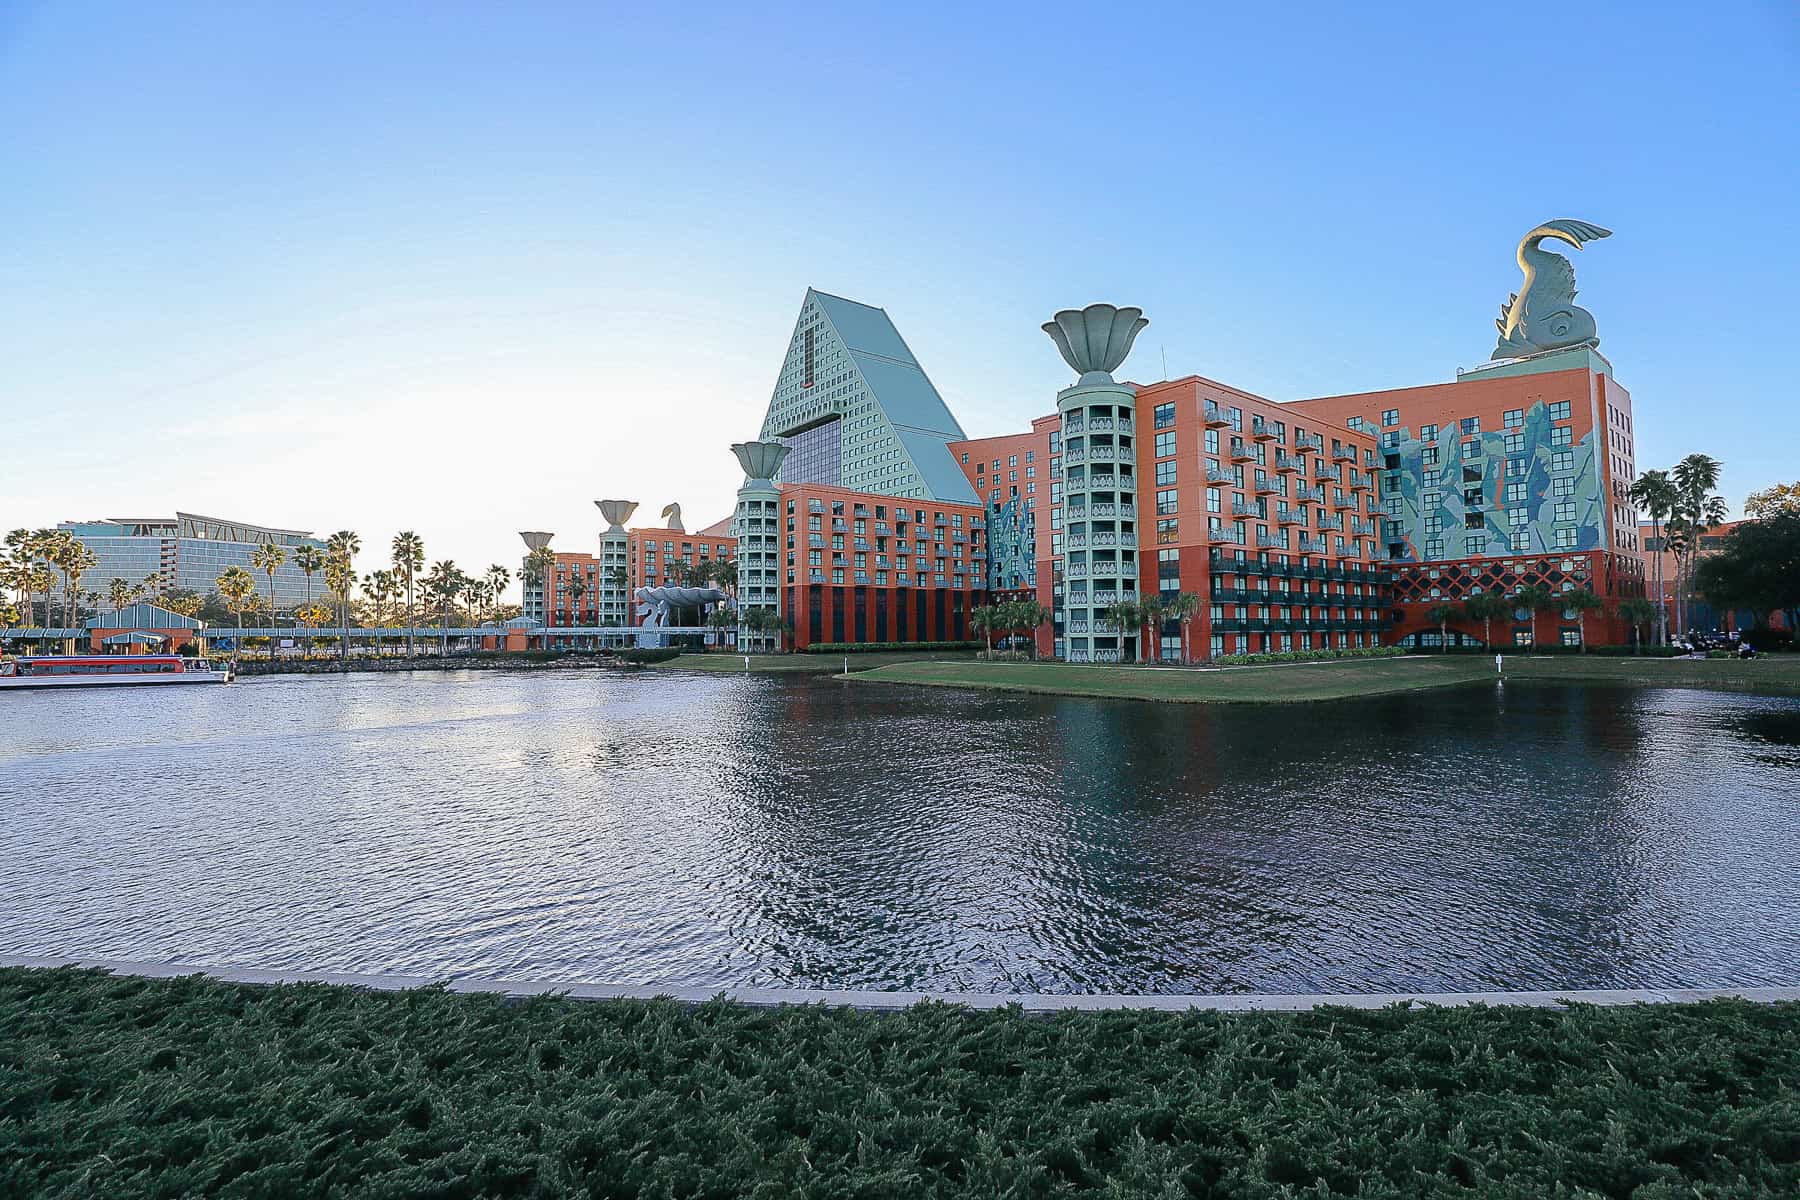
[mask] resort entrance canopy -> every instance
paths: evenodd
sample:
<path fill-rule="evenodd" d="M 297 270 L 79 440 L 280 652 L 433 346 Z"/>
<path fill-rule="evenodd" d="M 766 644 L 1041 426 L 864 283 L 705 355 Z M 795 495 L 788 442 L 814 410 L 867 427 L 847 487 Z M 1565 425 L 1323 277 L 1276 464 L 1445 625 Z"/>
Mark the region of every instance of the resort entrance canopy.
<path fill-rule="evenodd" d="M 139 630 L 136 630 L 100 638 L 100 643 L 104 646 L 161 646 L 169 640 L 163 635 Z"/>

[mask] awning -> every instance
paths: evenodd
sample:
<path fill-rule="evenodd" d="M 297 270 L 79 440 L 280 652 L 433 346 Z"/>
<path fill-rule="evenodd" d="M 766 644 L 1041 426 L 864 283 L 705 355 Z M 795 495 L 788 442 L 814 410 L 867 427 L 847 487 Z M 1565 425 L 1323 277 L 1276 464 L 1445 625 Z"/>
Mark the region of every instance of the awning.
<path fill-rule="evenodd" d="M 141 631 L 131 631 L 114 635 L 101 639 L 102 645 L 159 645 L 167 640 L 164 636 L 157 634 Z"/>

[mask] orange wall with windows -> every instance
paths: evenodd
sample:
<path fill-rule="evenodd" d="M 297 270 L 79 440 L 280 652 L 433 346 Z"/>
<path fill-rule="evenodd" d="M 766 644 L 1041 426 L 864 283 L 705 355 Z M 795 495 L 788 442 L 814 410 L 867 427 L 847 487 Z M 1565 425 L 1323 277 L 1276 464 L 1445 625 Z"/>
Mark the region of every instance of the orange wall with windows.
<path fill-rule="evenodd" d="M 979 506 L 869 494 L 816 484 L 785 484 L 781 485 L 783 613 L 792 624 L 791 645 L 797 650 L 817 642 L 902 642 L 964 640 L 970 637 L 966 615 L 985 598 L 985 523 Z"/>
<path fill-rule="evenodd" d="M 629 588 L 667 586 L 675 582 L 670 569 L 677 563 L 696 565 L 701 561 L 729 562 L 735 558 L 736 542 L 729 534 L 719 536 L 711 533 L 713 526 L 701 533 L 658 528 L 635 528 L 627 530 Z M 719 523 L 729 527 L 729 521 Z"/>
<path fill-rule="evenodd" d="M 599 560 L 595 555 L 558 551 L 554 565 L 546 569 L 544 585 L 546 626 L 580 627 L 596 625 L 599 585 Z M 578 579 L 583 587 L 578 598 L 571 585 Z"/>
<path fill-rule="evenodd" d="M 1033 518 L 1035 588 L 1013 588 L 1003 580 L 990 598 L 990 602 L 1031 597 L 1049 611 L 1053 606 L 1054 556 L 1052 552 L 1051 509 L 1059 497 L 1052 478 L 1053 448 L 1061 425 L 1060 416 L 1053 414 L 1032 420 L 1031 432 L 950 442 L 949 447 L 977 494 L 983 499 L 989 527 L 989 557 L 1000 553 L 995 536 L 1000 507 L 1014 501 Z M 1054 630 L 1048 622 L 1036 631 L 1038 655 L 1048 657 L 1053 651 Z"/>

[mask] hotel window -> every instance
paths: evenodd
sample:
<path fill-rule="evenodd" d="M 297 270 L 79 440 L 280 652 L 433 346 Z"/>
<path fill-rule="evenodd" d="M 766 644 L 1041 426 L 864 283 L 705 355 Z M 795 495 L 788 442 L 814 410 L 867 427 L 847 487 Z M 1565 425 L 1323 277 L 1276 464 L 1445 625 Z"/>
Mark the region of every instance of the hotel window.
<path fill-rule="evenodd" d="M 1242 433 L 1242 410 L 1237 407 L 1228 407 L 1227 412 L 1227 424 L 1229 428 L 1238 433 Z"/>
<path fill-rule="evenodd" d="M 1576 506 L 1574 500 L 1557 501 L 1554 510 L 1554 520 L 1558 522 L 1574 522 L 1576 518 Z"/>
<path fill-rule="evenodd" d="M 1460 428 L 1464 437 L 1480 433 L 1480 424 L 1479 417 L 1467 417 L 1460 420 Z"/>
<path fill-rule="evenodd" d="M 1507 433 L 1504 439 L 1504 449 L 1507 454 L 1521 454 L 1524 449 L 1524 439 L 1522 433 Z"/>
<path fill-rule="evenodd" d="M 1025 454 L 1025 460 L 1027 464 L 1033 463 L 1035 459 L 1035 451 L 1028 450 Z"/>
<path fill-rule="evenodd" d="M 1422 507 L 1427 508 L 1435 508 L 1441 501 L 1441 493 L 1434 490 L 1428 490 L 1423 493 L 1421 500 Z"/>
<path fill-rule="evenodd" d="M 1572 429 L 1568 426 L 1556 426 L 1551 429 L 1550 444 L 1558 447 L 1570 445 L 1572 440 Z"/>
<path fill-rule="evenodd" d="M 1436 438 L 1438 427 L 1436 424 L 1426 424 L 1421 427 L 1419 436 L 1421 441 L 1430 441 Z"/>
<path fill-rule="evenodd" d="M 1434 515 L 1426 518 L 1425 523 L 1425 531 L 1428 535 L 1442 532 L 1444 522 L 1441 516 Z"/>
<path fill-rule="evenodd" d="M 1557 549 L 1573 549 L 1576 544 L 1576 530 L 1572 528 L 1558 528 L 1554 533 L 1553 547 Z"/>
<path fill-rule="evenodd" d="M 1053 431 L 1049 433 L 1049 450 L 1052 455 L 1058 454 L 1061 448 L 1061 435 L 1059 431 Z"/>
<path fill-rule="evenodd" d="M 1205 431 L 1204 439 L 1205 453 L 1212 455 L 1218 455 L 1220 447 L 1219 430 L 1210 428 Z"/>
<path fill-rule="evenodd" d="M 1530 547 L 1530 536 L 1528 532 L 1519 531 L 1513 533 L 1511 537 L 1511 548 L 1514 552 L 1521 553 L 1529 551 Z"/>
<path fill-rule="evenodd" d="M 1565 472 L 1573 469 L 1573 458 L 1572 451 L 1559 451 L 1551 455 L 1551 470 L 1557 472 Z"/>
<path fill-rule="evenodd" d="M 1028 466 L 1025 468 L 1027 480 L 1035 478 L 1035 466 Z"/>
<path fill-rule="evenodd" d="M 1571 416 L 1571 403 L 1565 400 L 1554 403 L 1549 406 L 1549 415 L 1551 420 L 1556 421 L 1568 420 Z"/>
<path fill-rule="evenodd" d="M 1163 429 L 1173 425 L 1175 421 L 1175 406 L 1172 402 L 1155 406 L 1153 413 L 1153 425 L 1155 429 Z"/>
<path fill-rule="evenodd" d="M 1178 518 L 1164 518 L 1157 521 L 1157 539 L 1159 544 L 1172 543 L 1178 539 Z"/>
<path fill-rule="evenodd" d="M 1389 409 L 1383 411 L 1381 415 L 1381 422 L 1383 426 L 1394 426 L 1398 424 L 1399 420 L 1399 414 L 1397 409 Z"/>
<path fill-rule="evenodd" d="M 1400 442 L 1400 435 L 1398 431 L 1391 431 L 1382 434 L 1382 446 L 1387 449 L 1393 449 L 1398 447 Z"/>
<path fill-rule="evenodd" d="M 1155 482 L 1157 486 L 1171 486 L 1176 483 L 1177 463 L 1173 460 L 1155 463 Z"/>
<path fill-rule="evenodd" d="M 1469 439 L 1462 444 L 1462 457 L 1466 460 L 1472 460 L 1481 456 L 1481 444 L 1479 439 Z"/>
<path fill-rule="evenodd" d="M 1155 435 L 1155 457 L 1167 457 L 1176 454 L 1175 435 L 1173 431 L 1160 432 Z"/>
<path fill-rule="evenodd" d="M 1433 466 L 1439 463 L 1439 451 L 1437 447 L 1433 446 L 1428 446 L 1422 449 L 1422 464 L 1428 466 Z"/>
<path fill-rule="evenodd" d="M 1506 484 L 1506 503 L 1510 505 L 1526 503 L 1526 484 L 1522 482 Z"/>
<path fill-rule="evenodd" d="M 1485 517 L 1480 513 L 1465 513 L 1465 529 L 1481 529 L 1485 527 Z"/>
<path fill-rule="evenodd" d="M 1560 478 L 1552 481 L 1552 494 L 1556 497 L 1572 496 L 1574 489 L 1574 479 Z"/>
<path fill-rule="evenodd" d="M 1441 539 L 1435 539 L 1426 541 L 1426 546 L 1425 553 L 1427 558 L 1441 558 L 1443 555 L 1443 543 Z"/>
<path fill-rule="evenodd" d="M 1008 456 L 1008 466 L 1009 468 L 1017 466 L 1017 455 L 1013 454 Z"/>
<path fill-rule="evenodd" d="M 1386 513 L 1392 516 L 1399 516 L 1401 513 L 1401 498 L 1398 496 L 1389 496 L 1385 502 L 1385 509 Z"/>
<path fill-rule="evenodd" d="M 1156 511 L 1160 514 L 1172 514 L 1178 510 L 1178 492 L 1174 489 L 1167 489 L 1156 492 Z"/>
<path fill-rule="evenodd" d="M 1211 513 L 1217 513 L 1221 511 L 1221 494 L 1218 488 L 1207 488 L 1206 493 L 1206 512 Z"/>
<path fill-rule="evenodd" d="M 1505 410 L 1503 417 L 1503 424 L 1507 429 L 1520 428 L 1523 424 L 1523 410 L 1519 409 Z"/>
<path fill-rule="evenodd" d="M 1527 477 L 1529 473 L 1529 460 L 1521 458 L 1507 460 L 1506 474 L 1510 478 L 1520 478 Z"/>

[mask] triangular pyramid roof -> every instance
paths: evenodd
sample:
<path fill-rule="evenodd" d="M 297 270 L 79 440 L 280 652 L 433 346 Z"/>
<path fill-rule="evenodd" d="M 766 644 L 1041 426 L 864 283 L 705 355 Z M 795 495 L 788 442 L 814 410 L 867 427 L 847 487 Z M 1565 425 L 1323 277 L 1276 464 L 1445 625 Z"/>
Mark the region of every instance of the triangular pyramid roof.
<path fill-rule="evenodd" d="M 884 310 L 809 288 L 760 433 L 764 439 L 778 438 L 794 446 L 777 478 L 783 482 L 815 482 L 878 494 L 980 504 L 947 443 L 967 436 Z"/>
<path fill-rule="evenodd" d="M 139 629 L 204 629 L 204 623 L 197 619 L 183 616 L 165 608 L 147 603 L 139 603 L 122 609 L 88 618 L 84 623 L 84 628 Z"/>

